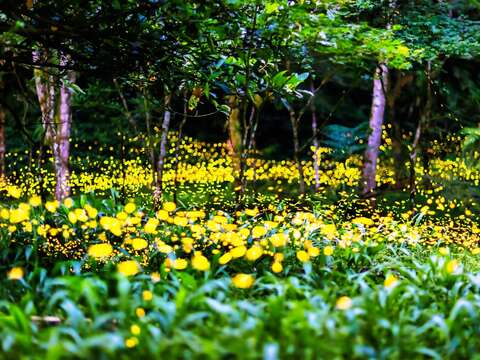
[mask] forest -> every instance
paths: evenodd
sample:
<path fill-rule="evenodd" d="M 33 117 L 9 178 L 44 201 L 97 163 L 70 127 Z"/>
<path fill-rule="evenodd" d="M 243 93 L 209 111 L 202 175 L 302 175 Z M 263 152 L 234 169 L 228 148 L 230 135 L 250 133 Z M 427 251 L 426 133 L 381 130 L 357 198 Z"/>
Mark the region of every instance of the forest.
<path fill-rule="evenodd" d="M 0 0 L 0 359 L 127 359 L 131 358 L 208 359 L 476 359 L 480 350 L 480 0 Z"/>

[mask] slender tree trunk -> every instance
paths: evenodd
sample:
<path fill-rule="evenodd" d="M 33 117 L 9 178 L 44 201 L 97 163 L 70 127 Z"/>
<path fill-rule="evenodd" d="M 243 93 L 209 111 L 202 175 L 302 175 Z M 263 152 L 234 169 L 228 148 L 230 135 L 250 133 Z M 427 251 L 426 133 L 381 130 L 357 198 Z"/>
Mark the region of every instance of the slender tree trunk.
<path fill-rule="evenodd" d="M 6 151 L 5 134 L 5 125 L 6 113 L 2 105 L 0 105 L 0 180 L 4 178 L 6 174 L 5 169 L 5 155 Z"/>
<path fill-rule="evenodd" d="M 423 130 L 427 125 L 431 117 L 432 102 L 431 75 L 431 64 L 430 61 L 427 65 L 427 99 L 423 113 L 420 117 L 415 133 L 414 138 L 412 144 L 412 149 L 410 153 L 410 199 L 412 210 L 415 206 L 415 199 L 417 191 L 416 180 L 416 172 L 415 170 L 417 162 L 418 152 L 420 142 Z"/>
<path fill-rule="evenodd" d="M 155 151 L 153 144 L 153 140 L 151 128 L 151 115 L 150 111 L 149 104 L 146 92 L 144 92 L 143 97 L 144 102 L 145 122 L 147 134 L 147 138 L 145 140 L 145 147 L 149 153 L 150 163 L 152 167 L 152 181 L 151 185 L 154 189 L 156 185 L 157 167 Z"/>
<path fill-rule="evenodd" d="M 254 118 L 250 135 L 250 137 L 248 145 L 248 149 L 249 153 L 256 149 L 256 134 L 259 122 L 260 114 L 261 110 L 263 106 L 263 101 L 262 99 L 262 103 L 259 103 L 255 104 L 256 108 L 256 111 L 254 111 Z M 255 190 L 255 187 L 257 179 L 257 156 L 258 155 L 254 154 L 252 168 L 253 166 L 253 187 Z"/>
<path fill-rule="evenodd" d="M 403 136 L 401 127 L 397 119 L 395 119 L 395 115 L 391 114 L 392 132 L 391 136 L 392 144 L 392 154 L 393 156 L 395 189 L 399 190 L 405 187 L 408 179 L 408 170 L 406 164 L 408 161 L 408 152 L 403 144 Z"/>
<path fill-rule="evenodd" d="M 125 140 L 125 136 L 122 131 L 118 134 L 120 138 L 120 162 L 122 178 L 121 197 L 122 202 L 125 202 L 126 196 L 126 165 L 125 167 L 126 159 L 126 151 Z"/>
<path fill-rule="evenodd" d="M 300 159 L 300 143 L 298 131 L 299 124 L 294 110 L 290 107 L 289 111 L 289 115 L 292 128 L 293 141 L 294 149 L 294 160 L 296 164 L 299 177 L 299 188 L 300 194 L 305 194 L 306 190 L 305 179 L 304 175 L 303 166 Z"/>
<path fill-rule="evenodd" d="M 114 84 L 124 109 L 125 116 L 135 132 L 136 134 L 137 132 L 137 124 L 130 111 L 128 105 L 128 103 L 122 90 L 116 78 L 114 78 L 113 81 Z"/>
<path fill-rule="evenodd" d="M 44 177 L 42 170 L 43 165 L 44 161 L 45 151 L 46 146 L 45 143 L 46 132 L 44 131 L 42 135 L 42 139 L 39 143 L 38 155 L 36 160 L 37 162 L 36 166 L 37 180 L 39 185 L 39 189 L 40 195 L 43 202 L 45 200 L 47 196 L 47 192 L 45 188 Z"/>
<path fill-rule="evenodd" d="M 412 149 L 410 155 L 410 177 L 409 181 L 410 185 L 410 200 L 413 209 L 415 207 L 416 185 L 416 173 L 415 169 L 417 160 L 418 147 L 422 131 L 422 125 L 424 121 L 424 116 L 422 116 L 417 125 L 412 145 Z"/>
<path fill-rule="evenodd" d="M 256 127 L 255 121 L 256 117 L 256 109 L 255 104 L 252 104 L 250 111 L 250 114 L 248 118 L 248 124 L 246 121 L 246 116 L 248 105 L 245 99 L 244 113 L 243 130 L 241 147 L 240 162 L 240 174 L 239 178 L 240 182 L 240 189 L 237 193 L 238 197 L 238 204 L 240 204 L 242 200 L 247 187 L 247 178 L 245 173 L 248 166 L 248 162 L 251 151 L 255 137 Z"/>
<path fill-rule="evenodd" d="M 230 113 L 228 119 L 229 146 L 230 154 L 232 160 L 232 164 L 234 176 L 234 183 L 235 189 L 241 190 L 242 182 L 242 156 L 243 152 L 242 139 L 243 139 L 242 132 L 242 128 L 240 116 L 239 100 L 237 96 L 231 94 L 228 98 L 228 104 L 230 108 Z"/>
<path fill-rule="evenodd" d="M 404 75 L 399 74 L 394 87 L 389 92 L 387 99 L 389 119 L 392 125 L 391 137 L 392 143 L 392 148 L 394 167 L 395 189 L 401 189 L 407 186 L 408 178 L 408 171 L 407 166 L 409 155 L 405 145 L 404 145 L 401 125 L 397 118 L 396 103 L 397 99 L 399 98 L 404 87 L 413 81 L 413 74 L 408 74 Z"/>
<path fill-rule="evenodd" d="M 376 70 L 373 82 L 373 90 L 371 112 L 369 123 L 370 127 L 370 133 L 368 137 L 367 149 L 366 149 L 364 157 L 363 174 L 363 194 L 365 195 L 372 194 L 376 187 L 376 171 L 379 152 L 379 148 L 381 144 L 382 134 L 382 128 L 386 105 L 386 91 L 388 84 L 388 68 L 386 64 L 380 63 Z"/>
<path fill-rule="evenodd" d="M 310 108 L 312 115 L 312 130 L 314 154 L 313 156 L 314 166 L 315 191 L 318 192 L 320 187 L 319 174 L 319 164 L 318 153 L 319 145 L 317 133 L 318 127 L 315 102 L 313 98 L 310 104 Z M 313 95 L 315 93 L 315 89 L 313 79 L 311 79 L 310 88 Z"/>
<path fill-rule="evenodd" d="M 165 161 L 167 153 L 168 132 L 169 130 L 171 118 L 171 112 L 170 108 L 171 100 L 171 94 L 166 94 L 164 97 L 164 116 L 162 126 L 162 130 L 160 144 L 160 149 L 157 164 L 157 174 L 156 183 L 154 191 L 154 206 L 157 210 L 159 208 L 162 200 L 163 192 L 163 176 Z"/>
<path fill-rule="evenodd" d="M 185 125 L 188 118 L 188 103 L 187 94 L 185 94 L 183 113 L 182 121 L 180 123 L 179 127 L 177 140 L 175 148 L 175 159 L 174 180 L 173 199 L 175 203 L 177 202 L 177 198 L 178 176 L 179 158 L 180 144 L 182 139 L 183 133 L 183 128 Z"/>
<path fill-rule="evenodd" d="M 56 104 L 55 77 L 38 66 L 34 71 L 36 90 L 42 115 L 42 122 L 44 129 L 44 133 L 39 158 L 39 166 L 41 166 L 43 148 L 44 144 L 51 147 L 54 161 L 54 167 L 56 179 L 55 198 L 61 200 L 69 195 L 70 191 L 68 183 L 70 174 L 68 165 L 70 145 L 69 141 L 71 122 L 71 92 L 64 81 L 59 91 L 58 110 Z M 35 50 L 33 53 L 33 63 L 41 65 L 42 61 L 48 59 L 49 54 L 45 51 Z M 67 70 L 64 80 L 73 83 L 75 82 L 75 72 Z M 66 66 L 69 60 L 63 55 L 60 56 L 60 65 Z M 41 170 L 39 169 L 41 187 L 43 190 L 43 179 L 41 175 Z"/>
<path fill-rule="evenodd" d="M 46 73 L 42 68 L 35 68 L 34 71 L 35 82 L 37 95 L 39 102 L 42 115 L 42 122 L 45 134 L 44 139 L 45 143 L 51 145 L 55 136 L 55 125 L 54 121 L 55 113 L 55 87 L 53 75 Z M 39 64 L 49 56 L 45 53 L 43 53 L 39 50 L 35 50 L 33 53 L 33 63 Z"/>
<path fill-rule="evenodd" d="M 55 195 L 56 199 L 60 201 L 69 196 L 70 192 L 69 180 L 70 180 L 69 158 L 70 152 L 70 140 L 72 116 L 71 102 L 72 98 L 72 91 L 66 84 L 67 80 L 72 85 L 76 79 L 74 71 L 68 69 L 60 87 L 59 111 L 58 122 L 55 140 L 53 144 L 53 150 L 56 175 L 56 186 Z M 60 64 L 66 66 L 68 63 L 68 59 L 63 55 L 61 55 Z"/>

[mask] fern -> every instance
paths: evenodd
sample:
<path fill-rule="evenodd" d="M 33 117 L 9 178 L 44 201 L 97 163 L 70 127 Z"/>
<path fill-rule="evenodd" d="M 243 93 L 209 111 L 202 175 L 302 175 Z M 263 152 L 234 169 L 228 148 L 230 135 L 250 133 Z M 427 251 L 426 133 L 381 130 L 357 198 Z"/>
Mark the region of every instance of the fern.
<path fill-rule="evenodd" d="M 336 124 L 325 126 L 322 131 L 324 138 L 322 144 L 332 149 L 332 155 L 338 159 L 344 159 L 353 154 L 365 150 L 365 144 L 360 144 L 360 140 L 365 140 L 368 127 L 368 122 L 364 122 L 354 127 L 348 127 Z"/>
<path fill-rule="evenodd" d="M 462 147 L 462 150 L 465 161 L 471 166 L 479 166 L 478 159 L 479 161 L 480 145 L 480 127 L 478 128 L 464 128 L 461 132 L 465 137 Z"/>

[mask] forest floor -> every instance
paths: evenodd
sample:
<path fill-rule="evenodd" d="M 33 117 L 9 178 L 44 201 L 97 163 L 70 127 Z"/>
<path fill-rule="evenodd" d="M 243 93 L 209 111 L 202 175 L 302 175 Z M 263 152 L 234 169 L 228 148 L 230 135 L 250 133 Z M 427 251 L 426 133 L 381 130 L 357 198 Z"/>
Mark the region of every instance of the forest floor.
<path fill-rule="evenodd" d="M 480 269 L 479 184 L 480 172 L 468 168 L 460 158 L 433 158 L 428 170 L 416 168 L 418 192 L 413 205 L 406 190 L 379 192 L 376 209 L 355 194 L 360 176 L 359 156 L 341 160 L 324 156 L 321 162 L 320 192 L 300 197 L 296 194 L 297 171 L 292 161 L 249 160 L 248 187 L 242 208 L 236 203 L 231 165 L 224 144 L 203 144 L 186 139 L 182 144 L 178 165 L 173 156 L 167 165 L 165 202 L 156 212 L 151 207 L 151 169 L 141 161 L 142 149 L 123 162 L 99 150 L 97 158 L 77 156 L 73 159 L 72 196 L 61 203 L 38 196 L 52 188 L 53 179 L 44 169 L 40 178 L 17 153 L 8 155 L 18 160 L 9 170 L 11 177 L 0 185 L 0 315 L 0 358 L 31 358 L 35 359 L 156 357 L 177 358 L 436 358 L 470 358 L 480 351 Z M 379 169 L 380 188 L 390 189 L 394 178 L 391 163 L 381 163 Z M 315 182 L 312 162 L 304 162 L 307 184 L 312 188 Z"/>

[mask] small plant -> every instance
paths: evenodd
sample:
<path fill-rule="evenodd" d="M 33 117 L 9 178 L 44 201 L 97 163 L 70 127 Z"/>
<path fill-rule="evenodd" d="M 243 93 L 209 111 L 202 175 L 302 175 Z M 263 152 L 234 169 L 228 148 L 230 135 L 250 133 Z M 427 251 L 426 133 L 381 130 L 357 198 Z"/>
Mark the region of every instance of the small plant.
<path fill-rule="evenodd" d="M 333 157 L 338 160 L 344 160 L 351 155 L 359 152 L 365 149 L 365 142 L 368 126 L 368 122 L 364 122 L 354 127 L 349 127 L 336 124 L 328 125 L 323 128 L 322 133 L 325 138 L 321 141 L 324 145 L 331 148 Z"/>

